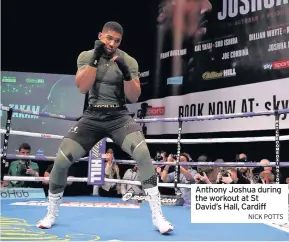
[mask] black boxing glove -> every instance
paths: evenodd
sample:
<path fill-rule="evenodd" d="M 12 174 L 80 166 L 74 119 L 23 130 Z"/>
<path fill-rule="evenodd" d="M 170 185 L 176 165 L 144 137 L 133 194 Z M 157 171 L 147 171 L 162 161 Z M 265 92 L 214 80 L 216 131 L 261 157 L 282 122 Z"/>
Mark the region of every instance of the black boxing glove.
<path fill-rule="evenodd" d="M 125 62 L 125 60 L 121 57 L 117 57 L 115 60 L 115 61 L 117 64 L 119 68 L 123 74 L 125 82 L 126 81 L 131 81 L 132 79 L 131 72 L 130 74 L 129 68 Z"/>
<path fill-rule="evenodd" d="M 95 43 L 94 48 L 93 55 L 89 64 L 91 66 L 96 68 L 98 66 L 98 62 L 100 58 L 102 55 L 104 48 L 104 43 L 102 41 L 98 40 L 96 40 Z"/>

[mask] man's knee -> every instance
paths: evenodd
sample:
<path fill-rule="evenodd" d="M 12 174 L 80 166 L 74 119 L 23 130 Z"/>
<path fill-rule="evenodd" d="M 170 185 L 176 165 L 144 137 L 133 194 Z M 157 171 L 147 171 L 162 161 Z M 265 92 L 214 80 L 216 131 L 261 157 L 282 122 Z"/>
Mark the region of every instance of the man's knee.
<path fill-rule="evenodd" d="M 85 153 L 84 149 L 76 142 L 73 140 L 66 138 L 65 138 L 61 144 L 59 148 L 58 153 L 55 160 L 54 165 L 55 166 L 60 169 L 64 169 L 71 166 L 73 162 L 74 162 L 82 157 Z"/>
<path fill-rule="evenodd" d="M 148 150 L 145 139 L 143 135 L 140 131 L 136 131 L 138 132 L 133 132 L 127 135 L 124 140 L 122 144 L 122 149 L 126 152 L 132 156 L 133 156 L 134 152 L 137 149 L 135 148 L 145 149 L 145 146 L 148 152 Z M 139 147 L 140 146 L 142 147 Z"/>
<path fill-rule="evenodd" d="M 144 141 L 140 141 L 135 147 L 132 153 L 133 158 L 138 161 L 150 160 L 150 153 L 147 146 L 146 142 L 143 140 Z"/>
<path fill-rule="evenodd" d="M 66 155 L 64 155 L 64 154 L 59 148 L 59 151 L 54 162 L 53 169 L 57 169 L 57 170 L 61 169 L 61 170 L 69 168 L 72 164 L 73 163 L 68 160 Z"/>

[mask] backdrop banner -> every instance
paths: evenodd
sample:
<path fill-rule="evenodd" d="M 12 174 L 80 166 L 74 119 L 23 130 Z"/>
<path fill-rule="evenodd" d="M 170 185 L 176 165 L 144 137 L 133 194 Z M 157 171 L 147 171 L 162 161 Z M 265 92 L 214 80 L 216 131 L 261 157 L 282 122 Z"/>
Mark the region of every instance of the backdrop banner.
<path fill-rule="evenodd" d="M 214 1 L 204 0 L 200 1 L 160 0 L 158 15 L 156 22 L 157 33 L 155 67 L 150 76 L 151 80 L 149 92 L 146 88 L 143 95 L 149 97 L 140 101 L 146 101 L 152 108 L 148 109 L 148 116 L 156 115 L 160 117 L 197 116 L 255 111 L 263 111 L 277 109 L 288 108 L 289 96 L 289 7 L 288 0 L 224 0 Z M 185 124 L 184 129 L 185 133 L 206 132 L 256 130 L 274 129 L 274 117 L 259 117 L 257 118 L 246 118 L 230 120 L 198 122 Z M 177 133 L 177 124 L 167 123 L 165 124 L 147 124 L 149 134 Z M 281 128 L 288 128 L 289 123 L 286 115 L 282 115 Z M 138 110 L 140 104 L 130 105 L 131 110 Z M 138 112 L 138 116 L 142 117 L 144 112 Z"/>
<path fill-rule="evenodd" d="M 181 96 L 172 96 L 159 99 L 154 99 L 144 102 L 148 108 L 145 118 L 179 117 L 229 114 L 246 112 L 267 111 L 289 108 L 289 78 L 285 78 L 277 80 L 264 82 L 221 89 L 188 94 Z M 240 118 L 221 120 L 213 120 L 193 122 L 185 122 L 183 125 L 183 133 L 223 132 L 230 131 L 236 131 L 267 130 L 274 129 L 274 116 L 262 116 L 258 117 Z M 178 123 L 168 123 L 159 122 L 155 123 L 147 124 L 147 135 L 172 134 L 176 134 L 178 129 Z M 130 111 L 136 113 L 137 118 L 141 117 L 141 109 L 142 103 L 136 103 L 127 105 Z M 289 129 L 289 116 L 286 114 L 280 116 L 280 129 Z"/>
<path fill-rule="evenodd" d="M 151 99 L 217 89 L 261 82 L 289 77 L 289 7 L 288 0 L 226 0 L 212 1 L 204 0 L 200 1 L 164 0 L 159 4 L 159 14 L 157 20 L 157 38 L 154 77 Z"/>

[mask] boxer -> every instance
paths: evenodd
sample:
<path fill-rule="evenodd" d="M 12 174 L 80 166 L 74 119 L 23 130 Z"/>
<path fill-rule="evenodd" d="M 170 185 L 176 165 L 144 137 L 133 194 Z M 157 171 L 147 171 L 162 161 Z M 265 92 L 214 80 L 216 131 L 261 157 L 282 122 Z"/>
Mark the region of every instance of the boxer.
<path fill-rule="evenodd" d="M 141 93 L 139 77 L 139 70 L 137 61 L 125 52 L 118 48 L 121 42 L 123 34 L 123 28 L 119 23 L 113 22 L 107 22 L 98 36 L 99 39 L 95 41 L 94 49 L 81 52 L 78 57 L 77 62 L 76 85 L 81 93 L 88 94 L 88 107 L 79 121 L 72 127 L 69 130 L 62 141 L 50 175 L 49 183 L 48 202 L 48 211 L 45 217 L 37 223 L 37 227 L 45 229 L 49 229 L 55 224 L 59 209 L 60 204 L 67 181 L 68 170 L 71 165 L 90 151 L 95 144 L 103 138 L 109 137 L 139 164 L 139 178 L 146 194 L 147 195 L 152 214 L 152 224 L 163 234 L 167 233 L 173 230 L 172 224 L 165 219 L 162 212 L 160 199 L 160 195 L 157 184 L 157 177 L 145 139 L 141 131 L 141 126 L 134 121 L 125 105 L 127 99 L 132 103 L 136 103 Z"/>

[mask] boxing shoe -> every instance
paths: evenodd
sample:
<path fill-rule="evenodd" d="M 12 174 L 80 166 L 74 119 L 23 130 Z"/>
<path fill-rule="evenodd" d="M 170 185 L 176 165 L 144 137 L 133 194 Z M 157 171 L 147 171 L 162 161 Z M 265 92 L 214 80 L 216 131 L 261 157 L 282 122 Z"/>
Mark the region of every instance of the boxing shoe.
<path fill-rule="evenodd" d="M 48 211 L 45 217 L 37 223 L 37 227 L 43 229 L 50 229 L 55 223 L 58 216 L 59 211 L 59 207 L 61 203 L 63 195 L 63 193 L 53 194 L 49 192 L 48 199 L 48 205 L 47 209 Z"/>
<path fill-rule="evenodd" d="M 162 212 L 161 205 L 161 199 L 158 187 L 152 187 L 154 188 L 144 189 L 147 196 L 147 200 L 149 204 L 152 214 L 152 222 L 154 226 L 158 229 L 161 234 L 165 234 L 170 232 L 173 231 L 174 227 L 173 226 L 164 216 Z"/>

